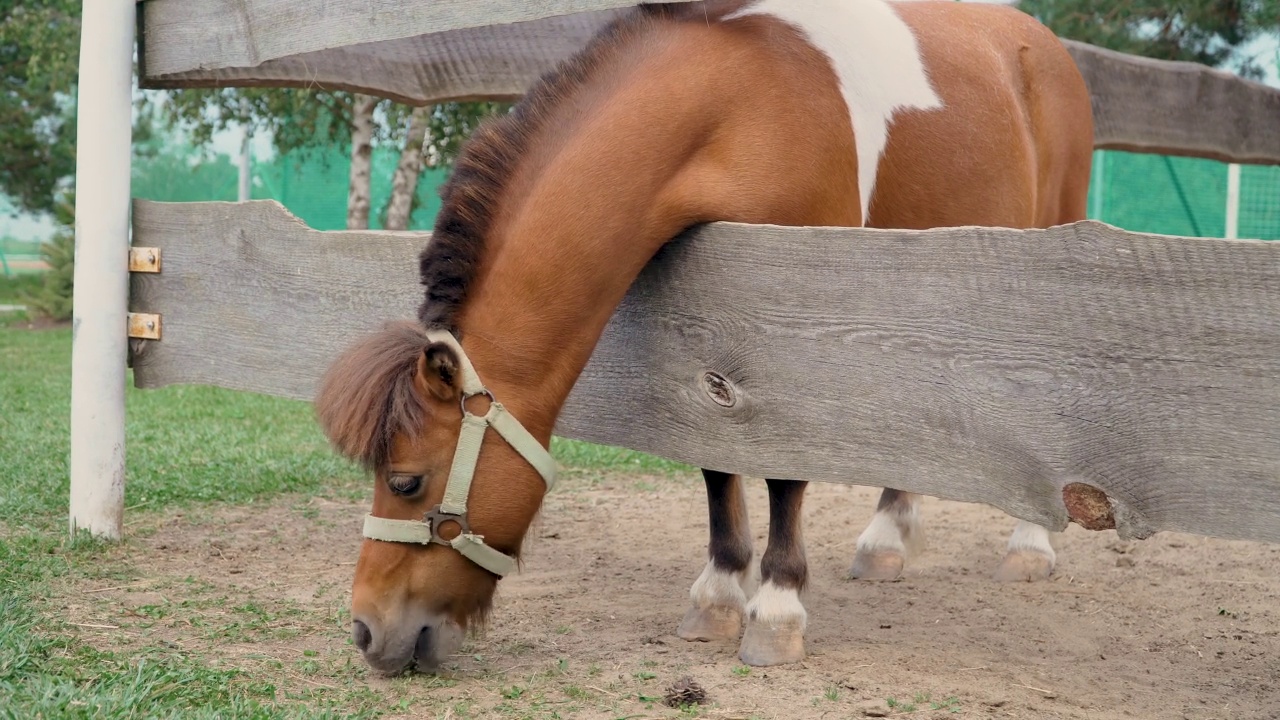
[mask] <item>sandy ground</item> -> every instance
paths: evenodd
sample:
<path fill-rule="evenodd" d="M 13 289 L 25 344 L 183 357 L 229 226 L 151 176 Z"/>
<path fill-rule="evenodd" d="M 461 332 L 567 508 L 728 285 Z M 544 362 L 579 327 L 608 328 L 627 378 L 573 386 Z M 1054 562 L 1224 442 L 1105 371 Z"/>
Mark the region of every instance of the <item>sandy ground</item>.
<path fill-rule="evenodd" d="M 711 718 L 832 718 L 882 716 L 993 718 L 1274 718 L 1280 715 L 1280 547 L 1167 534 L 1139 542 L 1121 542 L 1113 532 L 1092 533 L 1073 526 L 1058 538 L 1059 564 L 1053 579 L 1041 584 L 996 585 L 989 580 L 1014 522 L 994 509 L 929 499 L 922 510 L 930 547 L 896 583 L 869 583 L 844 580 L 857 534 L 869 519 L 878 490 L 848 486 L 811 485 L 806 502 L 806 537 L 810 565 L 808 659 L 795 666 L 747 669 L 736 659 L 736 644 L 686 643 L 673 635 L 705 556 L 706 504 L 699 479 L 615 475 L 602 479 L 571 475 L 549 499 L 526 552 L 525 572 L 502 582 L 492 626 L 465 646 L 454 667 L 439 677 L 419 675 L 388 680 L 366 673 L 348 639 L 346 606 L 364 501 L 293 497 L 261 507 L 231 507 L 168 517 L 134 517 L 130 539 L 106 562 L 102 576 L 66 588 L 62 604 L 90 641 L 106 646 L 162 646 L 236 668 L 304 697 L 341 697 L 408 717 L 629 717 L 682 716 L 660 702 L 666 688 L 686 675 L 706 689 L 710 700 L 695 712 Z M 759 554 L 767 527 L 765 484 L 752 481 L 750 505 Z"/>

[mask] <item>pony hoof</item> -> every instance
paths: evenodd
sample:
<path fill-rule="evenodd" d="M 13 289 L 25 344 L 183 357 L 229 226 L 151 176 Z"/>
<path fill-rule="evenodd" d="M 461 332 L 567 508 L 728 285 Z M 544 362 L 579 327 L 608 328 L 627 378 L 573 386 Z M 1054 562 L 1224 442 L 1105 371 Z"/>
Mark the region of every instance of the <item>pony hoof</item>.
<path fill-rule="evenodd" d="M 686 613 L 677 631 L 677 636 L 687 641 L 716 641 L 737 639 L 742 625 L 742 610 L 736 607 L 720 605 L 713 605 L 703 608 L 691 607 Z"/>
<path fill-rule="evenodd" d="M 745 665 L 758 667 L 788 664 L 800 662 L 806 657 L 802 629 L 794 622 L 775 627 L 759 622 L 749 622 L 740 647 L 739 658 Z"/>
<path fill-rule="evenodd" d="M 891 581 L 900 578 L 904 565 L 904 557 L 902 553 L 887 550 L 871 551 L 859 550 L 856 554 L 848 575 L 853 579 Z"/>
<path fill-rule="evenodd" d="M 1015 550 L 1007 553 L 994 575 L 994 581 L 999 582 L 1032 582 L 1046 580 L 1052 572 L 1054 563 L 1052 559 L 1040 553 L 1028 550 Z"/>

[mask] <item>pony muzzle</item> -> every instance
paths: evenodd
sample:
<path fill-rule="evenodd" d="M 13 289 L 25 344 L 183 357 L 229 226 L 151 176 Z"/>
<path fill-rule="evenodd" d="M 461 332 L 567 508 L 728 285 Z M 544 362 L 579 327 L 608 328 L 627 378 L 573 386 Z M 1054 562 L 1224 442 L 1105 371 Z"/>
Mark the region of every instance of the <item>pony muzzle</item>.
<path fill-rule="evenodd" d="M 352 640 L 367 664 L 375 670 L 386 675 L 397 675 L 411 669 L 423 672 L 433 672 L 462 645 L 464 630 L 453 620 L 435 616 L 422 616 L 393 623 L 385 623 L 371 617 L 356 616 L 352 623 Z"/>

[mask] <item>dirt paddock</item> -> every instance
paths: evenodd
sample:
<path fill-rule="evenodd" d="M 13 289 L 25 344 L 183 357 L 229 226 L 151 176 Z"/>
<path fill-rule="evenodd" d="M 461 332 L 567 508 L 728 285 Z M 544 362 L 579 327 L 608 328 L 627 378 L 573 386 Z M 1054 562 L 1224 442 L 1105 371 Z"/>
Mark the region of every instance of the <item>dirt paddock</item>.
<path fill-rule="evenodd" d="M 366 673 L 349 641 L 346 607 L 365 501 L 291 497 L 276 503 L 132 520 L 130 541 L 110 552 L 102 576 L 68 586 L 60 600 L 87 640 L 103 647 L 162 647 L 244 671 L 250 681 L 269 681 L 289 697 L 336 697 L 353 707 L 386 709 L 390 717 L 773 718 L 917 717 L 1274 719 L 1280 712 L 1280 547 L 1166 534 L 1141 542 L 1120 542 L 1113 532 L 1092 533 L 1073 526 L 1058 538 L 1059 567 L 1049 583 L 1002 586 L 989 581 L 1013 521 L 993 509 L 929 499 L 923 511 L 929 546 L 897 583 L 860 583 L 843 579 L 858 533 L 869 519 L 878 490 L 850 486 L 811 485 L 806 502 L 806 539 L 810 564 L 808 658 L 800 665 L 764 669 L 741 666 L 733 644 L 686 643 L 673 635 L 704 559 L 708 520 L 699 478 L 571 475 L 550 497 L 527 546 L 524 572 L 502 582 L 491 627 L 470 641 L 445 673 L 385 679 Z M 669 685 L 687 675 L 708 691 L 706 705 L 674 710 L 660 701 Z M 768 524 L 764 483 L 748 483 L 758 554 Z"/>

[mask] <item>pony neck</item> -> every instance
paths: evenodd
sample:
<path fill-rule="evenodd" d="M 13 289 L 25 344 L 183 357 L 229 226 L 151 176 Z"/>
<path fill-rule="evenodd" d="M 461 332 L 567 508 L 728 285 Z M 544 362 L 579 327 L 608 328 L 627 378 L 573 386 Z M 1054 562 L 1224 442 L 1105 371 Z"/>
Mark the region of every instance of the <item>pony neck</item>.
<path fill-rule="evenodd" d="M 699 113 L 687 105 L 685 118 L 670 115 L 680 101 L 654 103 L 655 93 L 671 93 L 650 83 L 622 82 L 618 92 L 570 118 L 555 118 L 531 145 L 511 181 L 486 244 L 485 256 L 458 321 L 464 345 L 484 380 L 541 441 L 548 442 L 555 419 L 619 302 L 644 266 L 663 244 L 700 218 L 683 173 L 698 152 L 706 126 L 714 122 L 714 113 Z M 671 77 L 664 73 L 647 73 L 656 77 Z"/>
<path fill-rule="evenodd" d="M 794 225 L 859 225 L 857 162 L 848 123 L 831 122 L 848 116 L 833 76 L 819 53 L 790 35 L 778 34 L 767 43 L 755 42 L 749 33 L 699 21 L 671 24 L 619 53 L 543 119 L 507 182 L 485 243 L 484 256 L 457 319 L 463 345 L 484 380 L 541 441 L 548 442 L 557 416 L 607 324 L 632 282 L 661 246 L 691 225 L 716 221 Z"/>

